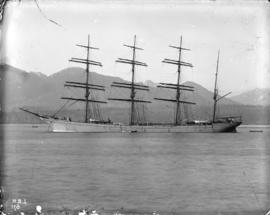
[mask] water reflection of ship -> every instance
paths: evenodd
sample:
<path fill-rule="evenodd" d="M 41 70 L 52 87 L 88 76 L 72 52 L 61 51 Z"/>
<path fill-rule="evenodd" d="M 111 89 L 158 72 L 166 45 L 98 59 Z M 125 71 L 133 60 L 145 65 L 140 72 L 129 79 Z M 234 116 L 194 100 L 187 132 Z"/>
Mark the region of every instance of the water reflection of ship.
<path fill-rule="evenodd" d="M 237 126 L 241 125 L 241 117 L 216 117 L 216 109 L 218 101 L 228 95 L 218 96 L 217 82 L 219 59 L 219 53 L 218 55 L 216 72 L 215 77 L 215 86 L 213 99 L 214 101 L 213 116 L 211 120 L 183 120 L 182 114 L 188 108 L 185 106 L 195 105 L 194 102 L 183 100 L 181 96 L 183 91 L 192 92 L 195 87 L 181 84 L 181 67 L 194 67 L 191 63 L 184 62 L 181 57 L 183 51 L 190 50 L 182 47 L 182 37 L 180 37 L 180 46 L 170 46 L 178 51 L 178 59 L 176 60 L 166 58 L 161 62 L 177 66 L 177 81 L 175 84 L 171 83 L 161 83 L 156 87 L 175 90 L 175 99 L 163 98 L 155 98 L 153 99 L 168 102 L 175 103 L 175 114 L 173 123 L 156 123 L 142 122 L 141 116 L 144 116 L 145 108 L 145 104 L 152 103 L 150 101 L 137 98 L 136 93 L 140 91 L 149 91 L 149 86 L 141 84 L 135 83 L 135 72 L 136 66 L 146 67 L 148 64 L 136 60 L 136 50 L 144 50 L 136 45 L 136 36 L 134 36 L 134 41 L 133 45 L 124 45 L 132 50 L 132 59 L 117 58 L 116 62 L 131 65 L 131 69 L 132 75 L 131 82 L 112 82 L 111 87 L 126 89 L 130 90 L 130 94 L 129 98 L 108 98 L 108 100 L 126 102 L 130 103 L 130 117 L 129 124 L 125 125 L 120 123 L 113 123 L 110 119 L 106 120 L 101 119 L 101 116 L 99 104 L 104 104 L 108 102 L 97 100 L 93 92 L 96 91 L 106 91 L 103 85 L 94 84 L 89 78 L 90 66 L 103 66 L 100 62 L 90 59 L 90 51 L 99 49 L 94 47 L 90 46 L 90 39 L 88 35 L 88 45 L 76 45 L 86 49 L 87 53 L 86 59 L 78 58 L 72 58 L 70 61 L 77 63 L 86 64 L 86 78 L 85 83 L 72 81 L 66 81 L 65 87 L 80 88 L 85 90 L 85 98 L 61 97 L 65 100 L 74 102 L 81 102 L 85 103 L 84 122 L 75 122 L 70 120 L 70 118 L 62 119 L 58 119 L 56 115 L 46 117 L 22 108 L 26 112 L 36 115 L 49 124 L 50 131 L 55 132 L 164 132 L 168 133 L 175 132 L 235 132 Z"/>

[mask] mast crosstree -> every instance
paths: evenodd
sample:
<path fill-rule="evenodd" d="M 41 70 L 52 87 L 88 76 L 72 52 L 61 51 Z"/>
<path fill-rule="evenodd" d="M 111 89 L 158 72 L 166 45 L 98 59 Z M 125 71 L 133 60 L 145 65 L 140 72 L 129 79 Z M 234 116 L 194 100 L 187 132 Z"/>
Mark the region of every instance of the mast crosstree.
<path fill-rule="evenodd" d="M 108 102 L 91 99 L 89 98 L 90 94 L 90 90 L 94 90 L 105 91 L 105 87 L 101 85 L 97 85 L 89 83 L 89 77 L 90 65 L 102 67 L 102 66 L 101 62 L 95 61 L 90 59 L 90 50 L 98 50 L 98 48 L 90 46 L 90 35 L 88 35 L 88 40 L 87 45 L 85 45 L 77 44 L 78 47 L 81 47 L 86 49 L 87 53 L 86 58 L 72 58 L 68 61 L 77 63 L 86 64 L 86 78 L 85 83 L 77 82 L 66 81 L 64 86 L 66 87 L 70 87 L 79 88 L 85 89 L 85 98 L 77 98 L 65 97 L 61 97 L 61 99 L 77 101 L 85 102 L 85 119 L 84 119 L 86 123 L 89 122 L 88 110 L 89 108 L 89 103 L 106 103 Z"/>
<path fill-rule="evenodd" d="M 114 82 L 110 85 L 113 87 L 124 88 L 130 89 L 130 98 L 128 99 L 114 98 L 108 98 L 108 100 L 131 102 L 131 108 L 130 121 L 129 125 L 135 125 L 135 117 L 136 119 L 135 113 L 136 115 L 135 108 L 135 103 L 152 103 L 149 101 L 134 98 L 136 97 L 136 90 L 149 91 L 149 87 L 145 85 L 139 84 L 135 84 L 135 70 L 136 66 L 142 66 L 146 67 L 147 65 L 146 63 L 142 62 L 136 60 L 136 50 L 143 50 L 143 49 L 136 46 L 136 34 L 134 37 L 134 41 L 133 45 L 128 45 L 124 44 L 124 46 L 132 49 L 132 59 L 130 60 L 131 59 L 117 58 L 119 59 L 115 61 L 119 63 L 130 64 L 131 66 L 131 73 L 132 71 L 131 83 L 121 82 Z"/>
<path fill-rule="evenodd" d="M 155 98 L 154 99 L 163 101 L 172 102 L 176 103 L 176 108 L 175 119 L 174 121 L 175 125 L 180 125 L 182 120 L 181 121 L 180 103 L 189 104 L 195 104 L 194 102 L 184 101 L 185 100 L 180 100 L 181 91 L 194 91 L 194 87 L 192 86 L 184 85 L 180 84 L 181 78 L 181 67 L 183 66 L 188 67 L 192 67 L 194 66 L 190 63 L 189 63 L 182 61 L 181 60 L 182 51 L 188 51 L 191 49 L 183 48 L 182 45 L 182 35 L 180 38 L 180 45 L 178 46 L 174 46 L 170 45 L 169 47 L 173 48 L 178 50 L 178 60 L 169 59 L 165 58 L 162 62 L 164 63 L 176 65 L 177 67 L 177 82 L 176 84 L 166 83 L 161 83 L 156 87 L 163 88 L 172 89 L 176 91 L 176 94 L 175 99 Z"/>

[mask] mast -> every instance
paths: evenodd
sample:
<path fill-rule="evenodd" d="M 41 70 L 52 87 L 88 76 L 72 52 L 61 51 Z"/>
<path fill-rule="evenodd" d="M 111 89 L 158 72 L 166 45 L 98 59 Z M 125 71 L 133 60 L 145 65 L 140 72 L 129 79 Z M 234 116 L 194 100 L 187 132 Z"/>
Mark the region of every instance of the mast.
<path fill-rule="evenodd" d="M 181 117 L 180 114 L 180 102 L 179 104 L 180 96 L 180 90 L 179 86 L 180 82 L 181 64 L 179 63 L 177 66 L 177 72 L 178 74 L 177 81 L 176 98 L 176 108 L 175 123 L 176 125 L 179 124 L 180 118 Z M 182 44 L 182 35 L 180 38 L 180 42 L 178 58 L 178 62 L 182 61 L 181 60 L 181 54 L 182 48 L 181 50 Z"/>
<path fill-rule="evenodd" d="M 192 67 L 194 66 L 190 63 L 185 62 L 181 61 L 181 58 L 182 50 L 188 51 L 191 49 L 183 48 L 182 45 L 182 36 L 180 36 L 180 45 L 178 46 L 171 46 L 171 45 L 168 47 L 174 48 L 178 50 L 178 60 L 174 60 L 165 58 L 165 59 L 161 62 L 170 64 L 177 65 L 177 82 L 176 84 L 164 83 L 159 83 L 161 84 L 157 87 L 163 88 L 174 89 L 176 92 L 175 101 L 174 99 L 156 98 L 154 99 L 158 100 L 167 101 L 176 103 L 176 111 L 175 115 L 174 124 L 177 125 L 181 124 L 181 116 L 180 103 L 190 104 L 194 104 L 196 103 L 180 100 L 181 90 L 188 91 L 194 91 L 194 87 L 180 84 L 181 80 L 181 66 Z"/>
<path fill-rule="evenodd" d="M 218 50 L 217 64 L 216 67 L 215 79 L 214 94 L 213 98 L 214 102 L 213 115 L 213 122 L 215 121 L 216 115 L 216 111 L 217 99 L 218 93 L 217 84 L 218 70 L 219 62 L 219 58 L 220 50 Z"/>
<path fill-rule="evenodd" d="M 90 35 L 88 35 L 87 45 L 76 44 L 79 47 L 85 48 L 87 52 L 86 59 L 80 58 L 71 58 L 69 61 L 73 62 L 78 63 L 86 64 L 86 78 L 85 83 L 67 81 L 64 86 L 66 87 L 70 87 L 79 88 L 85 89 L 85 94 L 84 99 L 67 97 L 62 97 L 61 99 L 71 100 L 76 101 L 80 101 L 85 102 L 85 115 L 84 120 L 87 124 L 89 118 L 88 114 L 89 104 L 90 102 L 99 103 L 106 103 L 106 102 L 93 99 L 89 99 L 90 94 L 90 90 L 100 90 L 105 91 L 105 87 L 101 85 L 89 84 L 89 79 L 90 65 L 95 66 L 100 66 L 101 68 L 102 64 L 100 62 L 96 61 L 90 59 L 90 50 L 98 50 L 98 48 L 92 47 L 90 45 Z"/>
<path fill-rule="evenodd" d="M 134 124 L 135 116 L 135 111 L 134 107 L 135 103 L 134 104 L 135 94 L 134 84 L 135 72 L 135 62 L 136 54 L 135 50 L 136 46 L 136 35 L 134 35 L 134 45 L 132 49 L 133 53 L 132 60 L 133 61 L 131 65 L 132 65 L 132 75 L 131 88 L 131 92 L 130 96 L 131 100 L 131 117 L 130 124 L 132 125 Z"/>
<path fill-rule="evenodd" d="M 219 62 L 220 50 L 218 50 L 217 64 L 216 67 L 215 80 L 214 93 L 213 97 L 214 103 L 213 113 L 213 117 L 212 121 L 215 122 L 216 118 L 216 112 L 217 102 L 232 93 L 233 92 L 226 93 L 225 95 L 221 96 L 218 95 L 218 91 L 217 82 L 218 76 Z"/>
<path fill-rule="evenodd" d="M 128 59 L 120 58 L 115 62 L 129 64 L 131 65 L 132 78 L 131 76 L 131 83 L 119 82 L 113 82 L 111 86 L 114 87 L 122 88 L 126 88 L 130 89 L 130 99 L 113 98 L 109 98 L 109 100 L 122 101 L 131 102 L 131 106 L 130 121 L 129 125 L 134 125 L 136 116 L 135 115 L 135 103 L 151 103 L 150 101 L 140 100 L 135 98 L 136 94 L 136 90 L 138 90 L 149 91 L 149 87 L 145 85 L 137 84 L 135 84 L 135 70 L 136 66 L 142 66 L 146 67 L 147 65 L 148 64 L 138 61 L 136 61 L 136 50 L 143 50 L 143 49 L 136 46 L 136 35 L 134 35 L 134 38 L 133 45 L 128 45 L 124 44 L 124 46 L 132 49 L 132 60 Z"/>

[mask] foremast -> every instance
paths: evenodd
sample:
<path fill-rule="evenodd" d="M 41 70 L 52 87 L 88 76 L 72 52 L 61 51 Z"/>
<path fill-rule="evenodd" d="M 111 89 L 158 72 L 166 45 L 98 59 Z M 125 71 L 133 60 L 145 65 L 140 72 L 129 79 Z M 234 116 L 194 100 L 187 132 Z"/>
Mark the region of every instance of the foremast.
<path fill-rule="evenodd" d="M 129 124 L 131 125 L 135 125 L 135 117 L 136 119 L 135 112 L 135 103 L 152 103 L 149 101 L 138 99 L 136 99 L 136 90 L 149 91 L 149 87 L 145 85 L 139 84 L 135 84 L 135 70 L 136 66 L 142 66 L 146 67 L 147 65 L 146 63 L 142 62 L 136 60 L 136 50 L 143 50 L 143 49 L 136 46 L 136 35 L 134 35 L 134 38 L 133 45 L 128 45 L 124 44 L 124 46 L 132 49 L 132 59 L 130 60 L 131 59 L 117 58 L 119 59 L 115 61 L 119 63 L 130 64 L 131 66 L 131 73 L 132 71 L 131 83 L 119 82 L 113 82 L 111 86 L 113 87 L 124 88 L 130 89 L 130 97 L 129 99 L 115 98 L 108 98 L 108 100 L 122 101 L 129 102 L 131 103 L 130 120 Z"/>
<path fill-rule="evenodd" d="M 94 99 L 90 99 L 90 90 L 96 90 L 105 91 L 105 87 L 101 85 L 98 85 L 90 83 L 89 79 L 90 65 L 93 66 L 97 66 L 102 67 L 102 66 L 101 62 L 95 61 L 90 59 L 90 50 L 98 50 L 98 48 L 90 46 L 90 35 L 88 35 L 88 40 L 87 45 L 85 45 L 77 44 L 78 47 L 81 47 L 86 49 L 87 53 L 86 58 L 72 58 L 68 61 L 72 62 L 84 64 L 86 65 L 86 78 L 85 83 L 69 81 L 66 81 L 64 86 L 66 87 L 70 87 L 79 88 L 85 89 L 85 94 L 84 98 L 82 98 L 62 97 L 61 99 L 77 101 L 85 102 L 85 115 L 84 120 L 86 123 L 89 122 L 88 110 L 89 108 L 89 103 L 93 102 L 94 103 L 107 103 L 107 102 Z"/>
<path fill-rule="evenodd" d="M 183 48 L 182 45 L 182 35 L 180 38 L 180 45 L 178 46 L 174 46 L 170 45 L 169 47 L 173 48 L 178 50 L 178 60 L 169 59 L 165 58 L 162 62 L 165 63 L 172 64 L 177 66 L 177 82 L 176 84 L 168 83 L 160 83 L 157 87 L 161 88 L 165 88 L 172 89 L 176 91 L 175 99 L 155 98 L 153 99 L 165 101 L 172 102 L 176 103 L 176 109 L 174 123 L 175 125 L 179 125 L 182 123 L 180 105 L 181 103 L 188 104 L 195 104 L 194 102 L 184 101 L 185 100 L 180 100 L 181 91 L 194 91 L 193 86 L 184 85 L 180 84 L 181 80 L 181 67 L 183 66 L 188 67 L 192 67 L 194 66 L 190 63 L 185 62 L 181 60 L 182 51 L 188 51 L 191 49 Z"/>

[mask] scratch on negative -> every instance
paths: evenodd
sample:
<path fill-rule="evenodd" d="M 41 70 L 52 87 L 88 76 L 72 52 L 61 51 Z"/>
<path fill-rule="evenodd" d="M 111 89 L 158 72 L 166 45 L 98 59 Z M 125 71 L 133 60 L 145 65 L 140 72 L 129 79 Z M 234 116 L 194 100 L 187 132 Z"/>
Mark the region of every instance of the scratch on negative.
<path fill-rule="evenodd" d="M 39 5 L 37 0 L 35 0 L 33 1 L 37 4 L 36 5 L 43 17 L 54 24 L 58 25 L 60 27 L 64 27 L 60 25 L 60 24 L 53 20 L 48 18 L 41 9 Z"/>
<path fill-rule="evenodd" d="M 0 8 L 0 22 L 2 22 L 4 15 L 4 8 L 6 4 L 7 0 L 3 0 L 1 3 Z"/>

